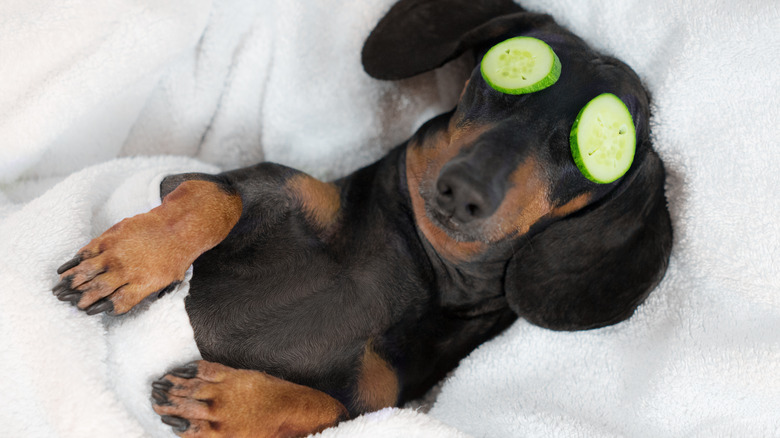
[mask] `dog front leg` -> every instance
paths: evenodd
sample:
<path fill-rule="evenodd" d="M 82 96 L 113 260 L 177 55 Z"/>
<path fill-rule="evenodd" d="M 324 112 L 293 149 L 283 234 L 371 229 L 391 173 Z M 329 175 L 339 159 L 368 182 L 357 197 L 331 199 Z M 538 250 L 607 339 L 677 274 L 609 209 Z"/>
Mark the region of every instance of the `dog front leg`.
<path fill-rule="evenodd" d="M 183 280 L 186 271 L 197 257 L 223 240 L 240 218 L 242 210 L 241 196 L 227 185 L 212 181 L 193 179 L 182 182 L 164 197 L 161 205 L 146 213 L 127 218 L 107 230 L 78 251 L 75 257 L 59 267 L 60 281 L 52 290 L 60 300 L 69 301 L 89 314 L 104 312 L 119 314 L 125 313 L 149 295 L 168 290 Z"/>

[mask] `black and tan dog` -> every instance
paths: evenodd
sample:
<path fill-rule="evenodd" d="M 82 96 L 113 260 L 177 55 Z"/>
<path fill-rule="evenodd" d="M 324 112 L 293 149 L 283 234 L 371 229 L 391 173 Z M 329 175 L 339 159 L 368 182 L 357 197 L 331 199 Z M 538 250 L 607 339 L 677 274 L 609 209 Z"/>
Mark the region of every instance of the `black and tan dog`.
<path fill-rule="evenodd" d="M 537 93 L 515 96 L 500 93 L 487 85 L 475 67 L 454 110 L 430 120 L 407 141 L 378 162 L 330 184 L 271 162 L 216 175 L 188 174 L 170 176 L 161 183 L 162 205 L 147 213 L 123 220 L 80 250 L 75 258 L 60 268 L 61 280 L 53 292 L 89 313 L 124 313 L 145 298 L 180 282 L 191 263 L 195 266 L 186 307 L 203 360 L 173 370 L 153 384 L 154 410 L 182 436 L 293 436 L 315 432 L 356 414 L 398 404 L 421 395 L 472 350 L 510 325 L 518 317 L 555 330 L 581 330 L 613 324 L 629 317 L 664 274 L 671 247 L 671 228 L 664 195 L 664 169 L 648 138 L 648 96 L 636 75 L 623 63 L 597 53 L 546 15 L 527 13 L 511 1 L 405 0 L 393 6 L 365 43 L 363 59 L 366 72 L 381 79 L 398 79 L 430 70 L 472 49 L 476 62 L 489 47 L 509 37 L 528 34 L 549 43 L 561 60 L 562 72 L 558 83 Z M 615 93 L 628 105 L 637 129 L 637 150 L 631 170 L 615 183 L 599 185 L 584 178 L 571 158 L 568 134 L 581 107 L 603 92 Z"/>

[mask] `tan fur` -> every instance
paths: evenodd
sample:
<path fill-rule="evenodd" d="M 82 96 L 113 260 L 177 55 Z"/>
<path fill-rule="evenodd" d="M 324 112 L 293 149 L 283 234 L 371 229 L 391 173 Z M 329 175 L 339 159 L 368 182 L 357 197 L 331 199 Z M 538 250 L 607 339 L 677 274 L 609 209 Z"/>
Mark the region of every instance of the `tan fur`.
<path fill-rule="evenodd" d="M 537 163 L 533 157 L 529 157 L 512 172 L 509 179 L 511 185 L 507 191 L 502 202 L 486 224 L 488 240 L 492 242 L 508 237 L 525 234 L 533 224 L 551 211 L 551 206 L 548 200 L 547 185 L 539 176 L 539 171 Z"/>
<path fill-rule="evenodd" d="M 558 207 L 553 208 L 552 213 L 553 217 L 564 217 L 572 213 L 581 209 L 587 205 L 590 201 L 593 195 L 589 193 L 585 193 L 577 196 L 568 202 Z"/>
<path fill-rule="evenodd" d="M 395 406 L 398 400 L 399 392 L 399 382 L 396 374 L 390 365 L 375 352 L 370 342 L 366 345 L 358 380 L 358 387 L 356 397 L 356 401 L 367 411 L 375 411 L 387 407 Z"/>
<path fill-rule="evenodd" d="M 439 133 L 424 145 L 410 145 L 407 151 L 406 167 L 409 192 L 416 222 L 418 227 L 426 238 L 441 256 L 452 261 L 468 261 L 488 248 L 484 242 L 475 241 L 469 242 L 457 241 L 440 228 L 432 223 L 426 214 L 425 203 L 421 193 L 432 193 L 435 189 L 435 182 L 444 165 L 457 155 L 461 149 L 475 140 L 483 133 L 488 130 L 489 126 L 455 128 L 453 134 Z"/>
<path fill-rule="evenodd" d="M 61 274 L 61 278 L 72 276 L 71 286 L 83 292 L 77 307 L 84 309 L 102 298 L 107 297 L 113 302 L 115 314 L 125 313 L 146 297 L 174 282 L 183 280 L 185 272 L 199 255 L 215 246 L 226 237 L 241 216 L 242 204 L 239 195 L 227 193 L 211 182 L 193 180 L 182 183 L 162 201 L 162 205 L 146 213 L 127 218 L 110 228 L 79 251 L 83 259 L 81 263 Z"/>
<path fill-rule="evenodd" d="M 155 412 L 161 415 L 171 415 L 187 419 L 191 426 L 184 432 L 178 434 L 183 437 L 199 438 L 208 437 L 250 437 L 254 438 L 273 437 L 296 437 L 318 432 L 336 424 L 339 420 L 347 418 L 347 411 L 341 403 L 324 393 L 311 388 L 288 382 L 258 371 L 234 369 L 220 364 L 198 360 L 198 375 L 192 379 L 183 379 L 170 375 L 164 377 L 175 385 L 171 391 L 179 395 L 168 396 L 170 405 L 153 405 Z"/>
<path fill-rule="evenodd" d="M 320 231 L 325 234 L 337 221 L 341 205 L 340 191 L 333 183 L 325 183 L 305 174 L 300 174 L 291 178 L 286 184 L 295 199 L 300 203 L 300 207 L 306 214 L 310 222 Z"/>

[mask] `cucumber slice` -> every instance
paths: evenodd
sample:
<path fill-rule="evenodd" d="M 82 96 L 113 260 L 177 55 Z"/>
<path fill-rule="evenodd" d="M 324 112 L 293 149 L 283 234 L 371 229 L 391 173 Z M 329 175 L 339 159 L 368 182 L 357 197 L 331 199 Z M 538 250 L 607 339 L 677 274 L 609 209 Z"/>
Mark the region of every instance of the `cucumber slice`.
<path fill-rule="evenodd" d="M 561 62 L 550 46 L 543 41 L 532 37 L 514 37 L 497 44 L 487 51 L 481 62 L 480 69 L 483 77 L 490 86 L 501 92 L 509 94 L 521 94 L 530 93 L 544 89 L 554 84 L 560 76 L 561 70 Z"/>
<path fill-rule="evenodd" d="M 636 147 L 636 133 L 631 114 L 625 104 L 616 96 L 610 93 L 604 93 L 591 100 L 579 113 L 575 120 L 570 133 L 570 144 L 573 157 L 576 164 L 585 177 L 594 182 L 603 184 L 613 182 L 625 174 L 632 164 Z"/>

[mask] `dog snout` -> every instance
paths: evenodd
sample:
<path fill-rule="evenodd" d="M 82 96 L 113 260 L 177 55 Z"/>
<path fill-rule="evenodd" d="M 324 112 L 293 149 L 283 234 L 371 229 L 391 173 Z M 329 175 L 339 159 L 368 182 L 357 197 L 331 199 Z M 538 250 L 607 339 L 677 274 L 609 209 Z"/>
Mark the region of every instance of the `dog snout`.
<path fill-rule="evenodd" d="M 466 165 L 451 165 L 443 169 L 436 183 L 436 203 L 442 214 L 464 224 L 489 217 L 496 211 L 503 197 L 501 189 L 495 181 L 487 180 L 480 180 L 473 177 L 474 172 L 470 172 Z"/>

